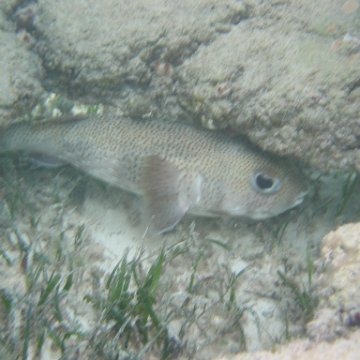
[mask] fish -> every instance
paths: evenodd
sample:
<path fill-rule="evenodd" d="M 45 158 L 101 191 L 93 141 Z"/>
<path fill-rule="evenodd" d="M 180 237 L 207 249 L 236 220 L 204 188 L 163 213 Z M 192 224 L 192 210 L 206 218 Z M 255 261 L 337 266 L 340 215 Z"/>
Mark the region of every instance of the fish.
<path fill-rule="evenodd" d="M 290 161 L 261 151 L 222 132 L 209 130 L 182 122 L 151 119 L 134 119 L 105 114 L 49 120 L 42 122 L 16 122 L 6 127 L 0 128 L 0 153 L 20 151 L 41 156 L 43 162 L 48 162 L 56 165 L 69 164 L 90 175 L 114 186 L 143 197 L 145 206 L 152 228 L 156 233 L 162 233 L 172 230 L 187 213 L 197 216 L 214 217 L 228 216 L 243 217 L 258 220 L 266 219 L 280 214 L 302 203 L 307 191 L 307 181 L 301 169 Z"/>

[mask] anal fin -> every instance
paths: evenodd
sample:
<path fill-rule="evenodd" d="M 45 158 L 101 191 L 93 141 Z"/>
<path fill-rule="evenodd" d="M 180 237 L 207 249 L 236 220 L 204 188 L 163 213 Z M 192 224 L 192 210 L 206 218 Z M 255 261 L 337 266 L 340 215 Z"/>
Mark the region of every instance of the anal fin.
<path fill-rule="evenodd" d="M 66 163 L 59 159 L 55 157 L 47 155 L 40 153 L 31 153 L 29 156 L 29 162 L 33 165 L 37 167 L 55 168 L 58 167 L 65 165 Z"/>

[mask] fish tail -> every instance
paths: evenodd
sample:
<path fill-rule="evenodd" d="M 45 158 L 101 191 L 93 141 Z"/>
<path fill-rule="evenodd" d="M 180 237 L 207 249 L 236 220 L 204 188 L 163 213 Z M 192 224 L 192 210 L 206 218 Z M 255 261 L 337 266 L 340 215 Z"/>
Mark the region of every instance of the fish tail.
<path fill-rule="evenodd" d="M 6 152 L 10 150 L 9 137 L 9 126 L 0 126 L 0 153 L 2 153 Z M 10 126 L 11 128 L 11 125 Z"/>
<path fill-rule="evenodd" d="M 0 153 L 5 151 L 5 145 L 4 140 L 5 128 L 2 126 L 0 126 Z"/>
<path fill-rule="evenodd" d="M 30 125 L 26 122 L 16 122 L 8 126 L 2 127 L 0 125 L 0 153 L 3 152 L 22 150 L 27 150 L 29 142 L 35 142 L 31 137 L 32 134 Z"/>
<path fill-rule="evenodd" d="M 19 128 L 21 128 L 21 123 L 15 123 L 17 124 L 12 124 L 8 126 L 0 126 L 0 153 L 6 152 L 8 151 L 17 150 L 18 144 L 23 144 L 24 142 L 22 138 L 19 139 L 20 141 L 17 140 L 19 133 Z"/>

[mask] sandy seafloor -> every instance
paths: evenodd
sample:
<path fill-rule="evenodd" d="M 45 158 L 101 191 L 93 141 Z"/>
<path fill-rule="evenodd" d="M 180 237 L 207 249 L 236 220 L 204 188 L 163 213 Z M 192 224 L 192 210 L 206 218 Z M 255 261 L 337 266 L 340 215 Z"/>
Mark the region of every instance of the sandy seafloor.
<path fill-rule="evenodd" d="M 71 272 L 74 277 L 71 289 L 61 302 L 64 324 L 74 326 L 86 335 L 81 339 L 66 339 L 70 358 L 91 359 L 96 357 L 88 343 L 100 322 L 99 315 L 85 298 L 103 289 L 108 276 L 124 255 L 130 260 L 141 255 L 144 272 L 153 262 L 163 247 L 167 253 L 177 250 L 179 255 L 167 263 L 162 276 L 156 305 L 160 317 L 173 313 L 167 324 L 170 333 L 183 347 L 178 358 L 211 359 L 219 357 L 229 358 L 240 351 L 272 350 L 295 339 L 325 340 L 354 339 L 359 325 L 348 326 L 347 315 L 359 311 L 359 284 L 351 281 L 360 270 L 350 273 L 345 287 L 355 290 L 350 295 L 327 301 L 337 291 L 332 286 L 331 277 L 324 281 L 331 252 L 326 257 L 322 251 L 324 235 L 344 224 L 360 221 L 360 181 L 346 191 L 347 180 L 352 175 L 341 170 L 323 173 L 307 168 L 312 181 L 310 193 L 302 205 L 276 218 L 258 222 L 241 219 L 204 219 L 187 216 L 173 232 L 158 236 L 147 234 L 140 199 L 88 177 L 75 169 L 64 167 L 52 170 L 34 167 L 22 156 L 1 156 L 0 176 L 0 282 L 1 294 L 8 294 L 15 305 L 7 322 L 0 304 L 0 326 L 14 339 L 23 340 L 25 310 L 39 299 L 26 298 L 30 272 L 40 264 L 63 275 L 62 285 Z M 59 65 L 59 78 L 42 79 L 37 67 L 21 71 L 26 80 L 14 81 L 15 91 L 6 93 L 7 97 L 16 97 L 17 87 L 33 89 L 27 84 L 37 78 L 36 92 L 44 91 L 40 97 L 68 87 L 77 95 L 82 86 L 94 89 L 80 98 L 113 96 L 111 103 L 118 97 L 118 105 L 127 114 L 144 116 L 153 113 L 165 119 L 169 115 L 180 118 L 177 100 L 183 106 L 187 117 L 198 117 L 203 123 L 232 122 L 232 112 L 227 112 L 239 99 L 231 96 L 238 92 L 249 114 L 254 111 L 260 123 L 248 119 L 243 123 L 253 140 L 279 154 L 282 150 L 303 160 L 321 166 L 321 159 L 336 168 L 343 161 L 358 169 L 356 141 L 358 88 L 345 100 L 339 89 L 345 89 L 344 80 L 354 83 L 359 55 L 355 0 L 324 7 L 325 20 L 311 12 L 309 24 L 297 51 L 292 52 L 291 44 L 303 30 L 295 19 L 301 15 L 307 19 L 312 2 L 305 1 L 300 13 L 287 1 L 249 1 L 253 12 L 248 35 L 256 34 L 259 45 L 247 46 L 259 63 L 259 77 L 246 56 L 238 63 L 227 55 L 233 40 L 245 33 L 225 7 L 213 18 L 200 18 L 186 30 L 195 37 L 187 36 L 178 41 L 172 32 L 159 46 L 165 53 L 143 65 L 126 47 L 117 49 L 117 33 L 109 30 L 119 64 L 110 67 L 108 63 L 112 57 L 96 49 L 103 44 L 101 35 L 89 47 L 86 37 L 75 48 L 79 56 L 69 56 L 68 62 L 61 56 L 69 52 L 52 49 L 52 45 L 71 49 L 73 43 L 65 37 L 78 31 L 77 27 L 62 26 L 78 16 L 75 11 L 68 17 L 61 13 L 58 28 L 39 39 L 38 54 L 52 76 L 55 72 L 51 66 Z M 309 293 L 318 300 L 314 306 L 314 319 L 309 319 L 291 290 L 281 282 L 279 271 L 296 284 L 301 293 Z M 37 1 L 39 21 L 33 24 L 39 34 L 56 22 L 52 18 L 56 2 Z M 61 359 L 59 348 L 47 336 L 40 355 L 35 356 L 36 342 L 29 341 L 29 359 Z M 297 30 L 285 41 L 282 36 L 269 47 L 269 40 L 279 30 L 263 31 L 274 24 L 281 27 L 282 21 Z M 304 117 L 304 131 L 297 132 L 298 123 L 287 114 L 289 103 Z M 350 30 L 345 30 L 327 13 L 336 14 L 338 7 L 346 24 L 348 14 L 353 17 Z M 143 28 L 136 41 L 149 47 L 149 54 L 138 52 L 139 58 L 151 57 L 152 44 Z M 74 84 L 68 81 L 68 70 L 78 66 L 84 72 Z M 197 100 L 211 103 L 214 83 L 221 91 L 213 106 L 198 106 Z M 124 92 L 112 93 L 114 76 L 126 83 Z M 325 52 L 313 72 L 312 65 L 323 48 L 315 46 L 320 39 L 331 56 Z M 307 56 L 294 65 L 290 60 L 303 46 Z M 149 74 L 154 77 L 148 88 L 135 80 Z M 242 84 L 241 73 L 248 71 L 255 84 Z M 268 49 L 276 61 L 269 71 L 265 60 Z M 233 307 L 229 309 L 229 284 L 238 276 L 233 285 Z M 191 22 L 185 7 L 178 23 Z M 265 93 L 268 73 L 276 73 L 269 83 L 270 94 Z M 178 91 L 172 92 L 172 76 L 178 80 Z M 180 63 L 167 64 L 182 51 Z M 206 8 L 210 2 L 199 0 L 199 9 Z M 158 353 L 149 351 L 148 359 L 157 358 Z M 313 272 L 310 286 L 308 277 L 310 264 Z M 102 17 L 113 4 L 108 0 Z M 3 101 L 4 115 L 11 106 Z M 220 66 L 224 58 L 228 62 L 225 70 Z M 284 103 L 282 97 L 294 88 Z M 301 147 L 312 143 L 309 152 Z M 38 297 L 44 289 L 34 289 Z M 58 330 L 59 324 L 55 321 L 51 326 Z M 194 45 L 189 53 L 185 51 L 190 44 Z M 263 16 L 269 6 L 269 18 Z M 88 2 L 82 1 L 79 12 Z M 239 20 L 244 10 L 238 9 Z M 340 73 L 332 70 L 335 63 Z M 236 50 L 242 55 L 240 43 Z M 239 322 L 233 321 L 240 312 Z M 339 116 L 327 116 L 333 111 Z M 165 2 L 159 1 L 159 9 Z"/>
<path fill-rule="evenodd" d="M 35 252 L 51 259 L 60 251 L 65 259 L 74 258 L 76 279 L 70 301 L 64 302 L 65 313 L 81 324 L 81 328 L 88 331 L 97 324 L 92 308 L 84 302 L 84 297 L 94 291 L 92 274 L 96 273 L 104 280 L 125 253 L 130 258 L 143 251 L 144 267 L 153 261 L 162 247 L 179 246 L 184 253 L 168 264 L 162 279 L 167 290 L 159 296 L 160 303 L 182 307 L 189 302 L 206 311 L 188 315 L 178 315 L 168 324 L 173 334 L 178 334 L 182 325 L 191 318 L 197 318 L 196 324 L 192 324 L 181 337 L 186 347 L 183 358 L 207 359 L 222 355 L 233 354 L 245 348 L 236 326 L 230 326 L 232 316 L 219 301 L 220 288 L 229 280 L 229 274 L 236 274 L 246 269 L 236 282 L 235 291 L 236 302 L 240 308 L 252 309 L 241 316 L 241 326 L 244 332 L 248 351 L 272 348 L 293 338 L 307 337 L 303 312 L 297 303 L 292 292 L 282 285 L 277 271 L 283 272 L 304 290 L 308 288 L 307 254 L 311 253 L 314 264 L 314 284 L 321 270 L 320 245 L 323 236 L 341 224 L 353 221 L 360 211 L 359 184 L 340 215 L 335 216 L 342 203 L 342 196 L 337 189 L 342 188 L 345 180 L 340 175 L 323 177 L 313 183 L 313 190 L 303 205 L 281 216 L 267 221 L 254 223 L 236 219 L 203 219 L 188 217 L 171 233 L 160 236 L 148 236 L 144 231 L 146 226 L 141 218 L 141 201 L 128 193 L 102 184 L 70 168 L 50 170 L 30 168 L 28 164 L 13 157 L 6 166 L 9 171 L 3 175 L 2 192 L 7 200 L 1 206 L 2 238 L 6 241 L 4 248 L 15 266 L 7 267 L 2 261 L 0 274 L 2 287 L 21 295 L 24 285 L 24 274 L 21 270 L 21 253 L 17 249 L 16 242 L 27 242 Z M 8 206 L 10 201 L 9 186 L 19 191 L 14 220 L 9 220 Z M 198 266 L 195 275 L 195 291 L 190 295 L 187 290 L 196 262 Z M 81 244 L 77 249 L 74 243 L 75 234 L 80 225 L 84 227 Z M 50 348 L 43 353 L 43 359 L 59 359 L 59 352 Z M 63 266 L 65 277 L 69 270 L 68 266 Z M 316 296 L 316 284 L 312 290 Z"/>

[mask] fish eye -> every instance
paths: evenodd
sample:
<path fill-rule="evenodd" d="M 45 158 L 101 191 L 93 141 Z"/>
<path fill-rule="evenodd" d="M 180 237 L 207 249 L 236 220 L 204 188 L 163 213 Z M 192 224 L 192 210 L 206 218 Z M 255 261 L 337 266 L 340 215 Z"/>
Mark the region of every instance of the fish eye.
<path fill-rule="evenodd" d="M 281 181 L 266 174 L 261 172 L 255 173 L 252 179 L 252 184 L 255 189 L 256 190 L 260 192 L 269 194 L 274 193 L 280 190 L 281 186 Z"/>

